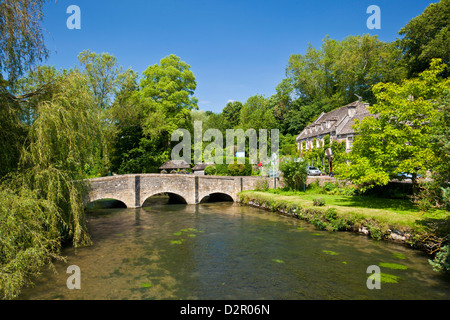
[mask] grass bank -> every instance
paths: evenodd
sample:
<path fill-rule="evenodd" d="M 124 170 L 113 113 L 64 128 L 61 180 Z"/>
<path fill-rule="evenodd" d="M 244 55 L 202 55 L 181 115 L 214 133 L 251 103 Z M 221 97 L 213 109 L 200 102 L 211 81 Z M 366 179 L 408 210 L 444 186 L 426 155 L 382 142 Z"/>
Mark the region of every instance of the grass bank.
<path fill-rule="evenodd" d="M 378 240 L 391 240 L 401 242 L 413 247 L 421 249 L 432 255 L 440 250 L 444 245 L 450 230 L 449 212 L 442 210 L 435 210 L 425 213 L 419 211 L 410 201 L 402 199 L 386 199 L 377 197 L 322 194 L 315 191 L 296 192 L 277 189 L 270 189 L 263 191 L 244 191 L 239 194 L 241 203 L 256 206 L 304 220 L 308 221 L 320 229 L 332 231 L 349 231 L 362 233 Z"/>

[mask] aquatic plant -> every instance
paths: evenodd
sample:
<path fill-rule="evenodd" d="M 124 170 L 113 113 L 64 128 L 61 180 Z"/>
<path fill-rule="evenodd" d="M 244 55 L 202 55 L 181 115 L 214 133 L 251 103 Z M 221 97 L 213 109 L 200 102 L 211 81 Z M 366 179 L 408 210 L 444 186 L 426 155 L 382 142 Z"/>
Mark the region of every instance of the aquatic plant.
<path fill-rule="evenodd" d="M 323 250 L 321 251 L 329 255 L 339 255 L 339 253 L 333 251 L 327 250 Z"/>
<path fill-rule="evenodd" d="M 148 288 L 152 287 L 152 284 L 148 282 L 143 282 L 145 283 L 141 283 L 141 288 Z"/>
<path fill-rule="evenodd" d="M 284 263 L 284 261 L 279 259 L 272 259 L 272 261 L 282 264 Z"/>
<path fill-rule="evenodd" d="M 393 257 L 400 259 L 406 259 L 406 256 L 403 254 L 397 253 L 393 253 Z"/>
<path fill-rule="evenodd" d="M 398 281 L 399 277 L 394 275 L 383 273 L 381 273 L 380 276 L 380 281 L 384 283 L 398 283 Z"/>
<path fill-rule="evenodd" d="M 387 268 L 392 269 L 406 270 L 408 268 L 405 266 L 400 264 L 392 263 L 384 263 L 382 262 L 378 264 L 380 265 L 378 266 Z"/>

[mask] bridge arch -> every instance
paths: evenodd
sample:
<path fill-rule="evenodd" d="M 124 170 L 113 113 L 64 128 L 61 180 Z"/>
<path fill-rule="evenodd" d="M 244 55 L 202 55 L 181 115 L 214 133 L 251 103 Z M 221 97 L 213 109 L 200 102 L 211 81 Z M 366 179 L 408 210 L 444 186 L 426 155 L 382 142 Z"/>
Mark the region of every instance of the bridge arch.
<path fill-rule="evenodd" d="M 86 209 L 93 209 L 112 208 L 128 208 L 128 207 L 125 202 L 116 199 L 110 198 L 102 198 L 92 201 L 90 201 L 85 205 Z"/>
<path fill-rule="evenodd" d="M 97 196 L 92 197 L 92 196 L 85 198 L 84 205 L 85 208 L 106 207 L 117 207 L 128 208 L 132 207 L 132 204 L 127 204 L 126 199 L 120 199 L 120 197 Z M 109 204 L 105 203 L 109 201 Z"/>
<path fill-rule="evenodd" d="M 149 200 L 152 197 L 159 195 L 167 195 L 169 198 L 169 204 L 188 204 L 186 198 L 178 193 L 174 192 L 166 191 L 156 191 L 158 192 L 153 192 L 146 194 L 142 197 L 142 201 L 140 206 L 143 207 L 145 202 Z"/>
<path fill-rule="evenodd" d="M 233 195 L 228 192 L 220 191 L 215 191 L 211 192 L 205 193 L 199 195 L 199 203 L 211 202 L 228 201 L 235 202 L 235 200 L 234 195 Z"/>
<path fill-rule="evenodd" d="M 206 195 L 202 198 L 201 198 L 199 203 L 216 202 L 234 202 L 234 201 L 233 197 L 226 193 L 220 192 L 216 192 L 208 195 Z"/>

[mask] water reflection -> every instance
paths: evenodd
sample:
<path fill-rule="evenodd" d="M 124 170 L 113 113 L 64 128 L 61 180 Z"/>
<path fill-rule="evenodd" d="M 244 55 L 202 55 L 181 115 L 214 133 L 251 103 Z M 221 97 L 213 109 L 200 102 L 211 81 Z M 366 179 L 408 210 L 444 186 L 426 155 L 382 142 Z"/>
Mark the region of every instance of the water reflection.
<path fill-rule="evenodd" d="M 449 280 L 432 271 L 425 257 L 419 252 L 395 244 L 375 241 L 358 235 L 320 231 L 301 221 L 233 203 L 207 203 L 199 205 L 167 205 L 168 197 L 152 197 L 147 200 L 144 208 L 134 209 L 112 208 L 98 208 L 89 212 L 87 223 L 95 245 L 77 250 L 69 248 L 63 253 L 67 256 L 67 264 L 56 264 L 57 274 L 46 272 L 34 288 L 25 290 L 20 299 L 286 299 L 450 299 Z M 405 265 L 406 270 L 382 268 L 382 272 L 398 277 L 396 283 L 382 283 L 382 290 L 369 290 L 366 285 L 368 266 L 384 263 Z M 73 264 L 81 268 L 81 290 L 68 290 L 66 286 L 66 267 Z"/>

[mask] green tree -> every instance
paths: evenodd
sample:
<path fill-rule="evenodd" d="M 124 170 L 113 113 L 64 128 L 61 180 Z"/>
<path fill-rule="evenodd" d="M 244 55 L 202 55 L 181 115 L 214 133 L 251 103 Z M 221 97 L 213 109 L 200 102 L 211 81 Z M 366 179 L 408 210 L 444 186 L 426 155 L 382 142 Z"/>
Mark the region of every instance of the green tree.
<path fill-rule="evenodd" d="M 143 76 L 137 88 L 134 85 L 134 77 L 130 74 L 129 83 L 121 95 L 123 99 L 114 109 L 115 114 L 120 117 L 116 119 L 119 130 L 116 136 L 113 165 L 113 170 L 120 173 L 156 172 L 158 167 L 170 158 L 171 144 L 171 135 L 176 129 L 183 128 L 193 133 L 191 111 L 198 109 L 197 100 L 193 95 L 196 88 L 196 83 L 194 75 L 190 69 L 190 66 L 174 54 L 161 59 L 159 64 L 151 65 L 143 72 Z M 129 110 L 120 110 L 124 107 Z"/>
<path fill-rule="evenodd" d="M 420 181 L 418 194 L 414 201 L 424 210 L 434 207 L 443 207 L 448 210 L 450 209 L 450 188 L 448 184 L 450 180 L 450 90 L 446 90 L 442 96 L 438 98 L 437 105 L 437 111 L 435 117 L 430 123 L 430 146 L 436 160 L 434 166 L 430 171 L 431 179 Z"/>
<path fill-rule="evenodd" d="M 269 130 L 277 127 L 275 118 L 273 114 L 273 109 L 270 108 L 269 101 L 268 99 L 261 95 L 255 95 L 248 98 L 246 102 L 242 108 L 240 114 L 240 118 L 239 127 L 243 129 L 244 131 L 248 129 L 255 129 L 258 134 L 258 129 L 265 129 Z"/>
<path fill-rule="evenodd" d="M 377 103 L 369 107 L 369 111 L 376 116 L 370 116 L 357 123 L 354 127 L 358 135 L 354 141 L 353 148 L 349 156 L 350 164 L 343 164 L 339 170 L 341 174 L 356 183 L 364 191 L 376 185 L 385 185 L 393 178 L 398 178 L 398 174 L 404 172 L 412 174 L 413 190 L 417 193 L 417 178 L 419 174 L 425 176 L 427 171 L 434 168 L 437 160 L 433 152 L 430 142 L 430 134 L 431 128 L 429 124 L 434 118 L 438 110 L 436 102 L 450 84 L 450 80 L 443 80 L 437 76 L 445 70 L 445 65 L 439 60 L 433 60 L 429 70 L 422 72 L 418 78 L 405 80 L 401 84 L 389 83 L 380 83 L 374 86 L 374 94 L 377 99 Z"/>
<path fill-rule="evenodd" d="M 48 51 L 45 46 L 42 32 L 41 21 L 43 17 L 42 7 L 46 0 L 1 0 L 0 5 L 0 81 L 3 80 L 3 73 L 7 74 L 10 85 L 27 71 L 31 70 L 34 64 L 42 61 L 48 57 Z"/>
<path fill-rule="evenodd" d="M 57 82 L 58 91 L 49 100 L 45 99 L 36 106 L 34 121 L 27 127 L 26 140 L 19 150 L 20 157 L 16 171 L 1 181 L 0 196 L 0 232 L 1 236 L 0 247 L 0 295 L 4 298 L 15 298 L 20 292 L 21 287 L 31 283 L 31 279 L 39 274 L 41 268 L 55 259 L 61 259 L 60 250 L 62 241 L 72 241 L 74 247 L 91 244 L 85 222 L 83 198 L 86 187 L 81 179 L 85 177 L 84 170 L 86 164 L 93 163 L 95 152 L 102 144 L 100 123 L 92 109 L 95 104 L 87 86 L 87 79 L 77 71 L 73 71 Z"/>
<path fill-rule="evenodd" d="M 240 119 L 240 112 L 243 106 L 242 102 L 236 101 L 231 101 L 233 102 L 228 102 L 226 106 L 223 108 L 222 112 L 222 116 L 223 120 L 226 125 L 226 129 L 232 129 L 236 127 L 239 123 Z"/>
<path fill-rule="evenodd" d="M 169 145 L 171 133 L 178 128 L 185 128 L 189 125 L 190 117 L 190 110 L 194 109 L 198 109 L 197 100 L 193 95 L 196 88 L 196 81 L 193 73 L 188 64 L 180 60 L 181 59 L 173 54 L 162 59 L 159 64 L 148 67 L 143 73 L 143 79 L 141 80 L 139 94 L 141 106 L 143 108 L 145 117 L 143 125 L 145 134 L 149 136 L 163 135 L 166 139 L 167 145 Z"/>
<path fill-rule="evenodd" d="M 304 55 L 296 54 L 290 56 L 288 66 L 286 71 L 296 94 L 310 102 L 319 103 L 320 111 L 326 112 L 356 100 L 355 94 L 361 95 L 365 101 L 374 102 L 371 86 L 381 81 L 399 82 L 406 72 L 400 63 L 401 57 L 401 51 L 396 48 L 394 44 L 380 41 L 377 36 L 360 35 L 358 36 L 347 36 L 342 42 L 325 37 L 321 49 L 316 49 L 310 45 Z"/>
<path fill-rule="evenodd" d="M 5 0 L 0 2 L 0 129 L 0 177 L 17 169 L 17 164 L 20 157 L 20 149 L 26 137 L 27 125 L 23 121 L 28 114 L 27 110 L 23 110 L 24 102 L 40 92 L 20 92 L 16 88 L 18 79 L 31 69 L 37 63 L 47 58 L 48 52 L 45 46 L 41 28 L 42 7 L 46 0 Z"/>
<path fill-rule="evenodd" d="M 122 72 L 121 68 L 118 64 L 117 59 L 112 55 L 108 53 L 104 53 L 98 54 L 89 50 L 85 50 L 78 55 L 78 59 L 83 68 L 83 71 L 87 76 L 89 87 L 93 95 L 96 99 L 96 104 L 100 111 L 104 110 L 111 106 L 115 94 L 119 83 L 119 76 Z"/>
<path fill-rule="evenodd" d="M 410 77 L 416 76 L 428 68 L 433 58 L 439 58 L 448 65 L 450 62 L 450 52 L 448 48 L 450 47 L 450 0 L 442 0 L 436 3 L 432 3 L 426 8 L 422 14 L 409 21 L 398 33 L 404 37 L 398 41 L 399 47 L 403 50 L 408 69 L 408 73 Z M 447 69 L 445 75 L 449 74 Z"/>

